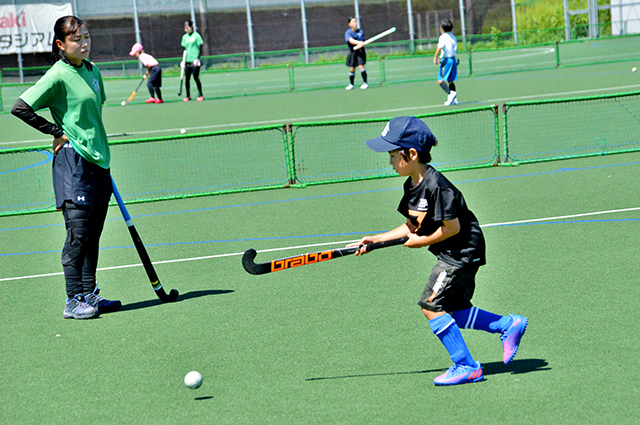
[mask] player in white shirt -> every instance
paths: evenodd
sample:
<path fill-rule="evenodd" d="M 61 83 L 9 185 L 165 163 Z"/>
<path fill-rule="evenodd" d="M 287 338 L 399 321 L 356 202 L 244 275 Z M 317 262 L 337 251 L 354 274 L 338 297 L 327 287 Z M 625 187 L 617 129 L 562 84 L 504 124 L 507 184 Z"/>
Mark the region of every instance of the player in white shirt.
<path fill-rule="evenodd" d="M 453 105 L 458 104 L 455 83 L 453 82 L 457 80 L 457 41 L 455 37 L 452 33 L 453 27 L 453 23 L 448 19 L 443 19 L 440 30 L 441 34 L 439 38 L 437 49 L 434 55 L 434 64 L 440 63 L 440 67 L 438 73 L 438 83 L 448 96 L 445 105 Z"/>

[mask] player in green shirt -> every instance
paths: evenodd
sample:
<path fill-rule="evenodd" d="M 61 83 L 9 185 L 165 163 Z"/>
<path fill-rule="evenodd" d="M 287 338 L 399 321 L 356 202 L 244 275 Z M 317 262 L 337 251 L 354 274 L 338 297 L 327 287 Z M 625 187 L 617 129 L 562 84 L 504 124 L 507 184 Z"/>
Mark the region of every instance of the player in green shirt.
<path fill-rule="evenodd" d="M 201 65 L 200 57 L 202 53 L 203 40 L 199 33 L 194 30 L 194 25 L 192 21 L 185 21 L 184 28 L 185 33 L 182 38 L 181 44 L 187 53 L 185 61 L 185 82 L 186 96 L 183 100 L 187 102 L 191 100 L 190 93 L 190 79 L 192 74 L 200 96 L 195 99 L 199 102 L 204 100 L 201 83 L 199 77 Z"/>
<path fill-rule="evenodd" d="M 110 150 L 102 118 L 102 105 L 106 100 L 102 78 L 99 69 L 89 62 L 90 42 L 89 33 L 83 21 L 73 16 L 66 16 L 57 20 L 54 26 L 54 38 L 52 48 L 53 65 L 37 83 L 20 96 L 12 108 L 12 113 L 36 129 L 54 137 L 53 183 L 57 208 L 62 210 L 67 231 L 67 236 L 62 253 L 62 262 L 68 299 L 62 316 L 66 318 L 85 319 L 98 316 L 102 312 L 117 311 L 121 306 L 120 301 L 109 301 L 100 296 L 96 281 L 96 272 L 99 249 L 99 241 L 103 228 L 112 191 L 110 172 Z M 34 112 L 46 108 L 50 109 L 54 124 Z"/>

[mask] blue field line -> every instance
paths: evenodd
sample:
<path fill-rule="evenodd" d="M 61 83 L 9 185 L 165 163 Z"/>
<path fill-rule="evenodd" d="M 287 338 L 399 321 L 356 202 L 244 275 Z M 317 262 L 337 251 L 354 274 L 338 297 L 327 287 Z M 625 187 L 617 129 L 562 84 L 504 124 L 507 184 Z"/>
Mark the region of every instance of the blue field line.
<path fill-rule="evenodd" d="M 46 155 L 46 159 L 38 163 L 18 168 L 10 170 L 0 172 L 0 175 L 16 172 L 39 166 L 47 163 L 52 161 L 53 157 L 53 154 L 47 151 L 37 150 L 34 152 L 42 153 Z"/>
<path fill-rule="evenodd" d="M 288 199 L 239 204 L 202 208 L 154 213 L 135 215 L 131 216 L 132 218 L 153 217 L 158 216 L 208 211 L 264 205 L 293 202 L 336 197 L 343 196 L 349 196 L 402 190 L 402 187 L 381 189 L 325 195 L 320 195 Z M 490 177 L 475 179 L 455 181 L 453 183 L 457 185 L 468 183 L 476 183 L 497 180 L 539 176 L 559 173 L 581 171 L 595 169 L 616 167 L 634 165 L 639 165 L 640 161 L 636 162 L 594 166 L 577 168 L 568 168 L 564 167 L 557 170 L 533 173 L 529 173 L 507 176 Z M 28 226 L 0 229 L 0 231 L 25 230 L 31 229 L 64 226 L 64 223 L 51 224 L 34 226 Z M 111 218 L 106 221 L 118 220 L 121 218 Z"/>
<path fill-rule="evenodd" d="M 305 235 L 272 237 L 247 238 L 237 239 L 226 239 L 202 241 L 145 244 L 145 247 L 180 246 L 190 245 L 223 243 L 238 242 L 250 242 L 272 240 L 284 240 L 303 239 L 323 237 L 348 236 L 355 236 L 379 234 L 389 229 L 379 231 L 337 233 L 317 235 Z M 493 224 L 486 226 L 481 225 L 481 227 L 503 227 L 564 224 L 588 224 L 599 223 L 622 222 L 633 222 L 640 221 L 640 217 L 630 219 L 609 219 L 587 220 L 551 221 L 546 222 L 518 223 Z M 60 250 L 50 251 L 28 252 L 0 254 L 1 257 L 43 254 L 60 253 Z M 100 250 L 125 249 L 136 248 L 132 245 L 127 245 L 123 246 L 101 247 Z"/>

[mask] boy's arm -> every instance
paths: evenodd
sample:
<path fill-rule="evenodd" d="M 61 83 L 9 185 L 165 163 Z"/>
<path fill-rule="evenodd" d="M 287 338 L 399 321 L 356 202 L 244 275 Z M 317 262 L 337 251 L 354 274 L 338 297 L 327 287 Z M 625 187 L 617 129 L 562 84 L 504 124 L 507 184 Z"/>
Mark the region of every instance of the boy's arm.
<path fill-rule="evenodd" d="M 430 235 L 426 236 L 420 236 L 414 233 L 408 233 L 409 240 L 404 245 L 410 248 L 419 248 L 441 242 L 459 233 L 460 229 L 460 223 L 457 217 L 456 219 L 443 221 L 443 225 Z"/>
<path fill-rule="evenodd" d="M 360 255 L 366 253 L 366 243 L 372 243 L 386 241 L 396 239 L 408 236 L 412 231 L 409 222 L 401 225 L 396 228 L 384 233 L 381 233 L 376 235 L 363 237 L 360 241 L 347 245 L 347 247 L 355 247 L 359 246 L 361 247 L 360 251 L 356 251 L 355 255 Z"/>
<path fill-rule="evenodd" d="M 438 64 L 439 60 L 438 61 L 438 56 L 440 52 L 442 49 L 441 47 L 437 47 L 436 52 L 435 52 L 433 60 L 434 64 Z"/>

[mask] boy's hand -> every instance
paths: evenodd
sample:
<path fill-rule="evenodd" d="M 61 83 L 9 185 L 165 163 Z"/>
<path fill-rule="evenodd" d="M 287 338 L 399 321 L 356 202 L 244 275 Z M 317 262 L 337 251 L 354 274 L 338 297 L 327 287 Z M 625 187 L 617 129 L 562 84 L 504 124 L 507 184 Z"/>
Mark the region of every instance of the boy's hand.
<path fill-rule="evenodd" d="M 356 256 L 365 254 L 367 252 L 366 249 L 366 244 L 376 242 L 374 238 L 370 236 L 366 236 L 368 237 L 364 237 L 359 241 L 355 243 L 348 244 L 346 247 L 350 248 L 353 247 L 360 247 L 360 250 L 356 251 L 355 254 Z"/>
<path fill-rule="evenodd" d="M 433 60 L 434 64 L 436 64 L 436 66 L 439 62 L 438 58 L 436 57 L 434 57 Z"/>

